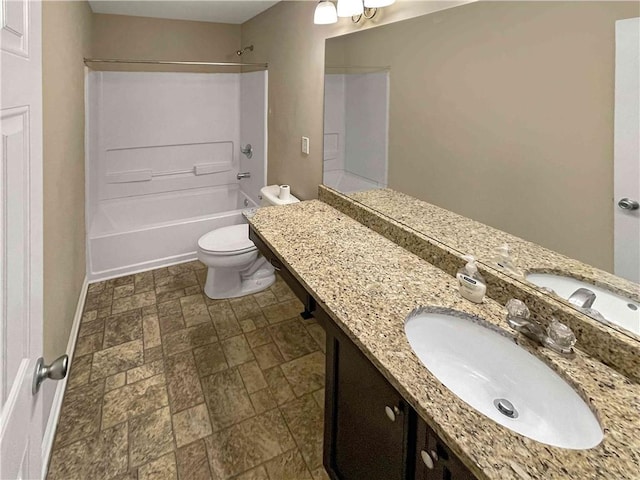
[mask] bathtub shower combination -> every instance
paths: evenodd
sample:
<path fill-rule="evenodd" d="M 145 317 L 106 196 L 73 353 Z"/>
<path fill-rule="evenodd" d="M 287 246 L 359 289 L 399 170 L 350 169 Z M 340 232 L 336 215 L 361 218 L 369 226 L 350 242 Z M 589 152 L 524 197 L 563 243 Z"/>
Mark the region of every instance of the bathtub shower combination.
<path fill-rule="evenodd" d="M 87 82 L 87 129 L 88 153 L 86 163 L 87 186 L 88 276 L 90 281 L 113 277 L 196 258 L 198 238 L 213 229 L 243 223 L 242 209 L 257 206 L 260 188 L 266 184 L 266 136 L 267 72 L 219 73 L 91 72 Z"/>
<path fill-rule="evenodd" d="M 343 68 L 338 70 L 349 70 L 338 73 L 325 73 L 325 97 L 323 184 L 345 193 L 387 187 L 388 151 L 389 70 L 375 67 L 360 67 L 354 71 Z M 364 69 L 373 71 L 360 71 Z"/>

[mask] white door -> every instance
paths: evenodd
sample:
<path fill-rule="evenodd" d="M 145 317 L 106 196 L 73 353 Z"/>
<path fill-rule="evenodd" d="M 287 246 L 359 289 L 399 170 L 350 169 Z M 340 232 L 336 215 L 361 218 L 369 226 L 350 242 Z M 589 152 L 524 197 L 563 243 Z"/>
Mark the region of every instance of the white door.
<path fill-rule="evenodd" d="M 640 200 L 640 17 L 616 21 L 615 100 L 614 173 L 614 262 L 615 274 L 635 282 L 640 282 L 640 208 L 636 208 Z"/>
<path fill-rule="evenodd" d="M 0 479 L 33 479 L 42 477 L 41 458 L 43 426 L 41 394 L 32 396 L 32 383 L 36 360 L 42 355 L 42 86 L 41 57 L 41 5 L 39 1 L 15 0 L 2 0 L 0 8 L 0 48 L 1 52 L 0 75 L 0 131 L 2 140 L 0 163 L 0 432 Z"/>

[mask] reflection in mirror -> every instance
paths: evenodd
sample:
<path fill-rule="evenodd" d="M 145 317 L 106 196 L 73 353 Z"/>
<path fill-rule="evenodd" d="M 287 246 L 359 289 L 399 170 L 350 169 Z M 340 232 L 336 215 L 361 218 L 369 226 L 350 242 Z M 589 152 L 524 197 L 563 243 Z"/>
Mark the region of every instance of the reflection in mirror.
<path fill-rule="evenodd" d="M 388 116 L 389 74 L 386 68 L 366 67 L 354 68 L 335 67 L 328 68 L 325 77 L 325 96 L 323 174 L 323 184 L 345 193 L 387 186 L 388 154 Z"/>
<path fill-rule="evenodd" d="M 640 9 L 636 2 L 479 2 L 327 40 L 325 50 L 327 66 L 389 65 L 388 187 L 407 196 L 386 190 L 352 192 L 351 197 L 461 252 L 474 254 L 485 264 L 555 297 L 584 313 L 603 317 L 618 328 L 640 334 L 640 211 L 618 208 L 618 195 L 635 199 L 640 193 L 640 164 L 638 116 L 638 69 L 631 63 L 640 56 L 638 39 Z M 587 308 L 570 296 L 583 286 L 580 282 L 594 287 L 595 302 Z M 509 244 L 510 269 L 500 265 L 501 245 Z M 617 296 L 619 303 L 610 311 L 606 293 L 596 292 L 599 287 Z M 332 181 L 325 171 L 326 184 L 344 192 L 356 191 Z M 533 272 L 550 274 L 551 278 L 526 277 Z M 621 216 L 629 225 L 616 231 Z M 625 190 L 619 190 L 620 178 L 626 179 Z M 372 153 L 369 160 L 379 163 L 379 157 Z M 571 280 L 560 288 L 564 277 Z M 350 163 L 346 149 L 344 163 Z"/>

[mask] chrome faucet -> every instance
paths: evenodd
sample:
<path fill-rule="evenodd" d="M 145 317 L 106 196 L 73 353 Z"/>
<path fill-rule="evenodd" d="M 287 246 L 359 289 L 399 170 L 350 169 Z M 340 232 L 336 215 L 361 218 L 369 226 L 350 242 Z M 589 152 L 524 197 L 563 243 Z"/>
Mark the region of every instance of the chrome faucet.
<path fill-rule="evenodd" d="M 568 299 L 569 303 L 580 308 L 586 309 L 591 308 L 596 299 L 596 294 L 592 291 L 586 288 L 578 288 Z"/>
<path fill-rule="evenodd" d="M 249 178 L 251 177 L 251 173 L 249 172 L 241 172 L 237 174 L 237 179 L 240 180 L 245 178 Z"/>
<path fill-rule="evenodd" d="M 552 323 L 545 329 L 542 324 L 530 318 L 530 312 L 526 305 L 521 301 L 516 299 L 512 299 L 507 302 L 506 307 L 508 312 L 507 317 L 507 322 L 511 328 L 542 345 L 547 347 L 558 353 L 565 354 L 569 354 L 573 353 L 573 347 L 576 342 L 576 337 L 570 328 L 552 317 Z"/>

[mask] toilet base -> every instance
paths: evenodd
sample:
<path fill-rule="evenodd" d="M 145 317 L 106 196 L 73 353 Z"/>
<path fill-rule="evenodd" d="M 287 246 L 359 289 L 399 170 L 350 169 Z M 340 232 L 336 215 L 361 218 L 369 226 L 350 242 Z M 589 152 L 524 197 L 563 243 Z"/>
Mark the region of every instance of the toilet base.
<path fill-rule="evenodd" d="M 256 279 L 256 275 L 248 279 L 242 281 L 241 286 L 241 292 L 237 296 L 242 296 L 257 293 L 268 288 L 275 283 L 276 279 L 274 270 L 270 272 L 265 272 L 265 276 Z"/>
<path fill-rule="evenodd" d="M 210 267 L 207 272 L 207 276 L 204 288 L 204 293 L 211 299 L 222 299 L 239 297 L 259 292 L 268 288 L 275 283 L 275 271 L 268 265 L 245 278 L 236 269 L 214 268 Z"/>

